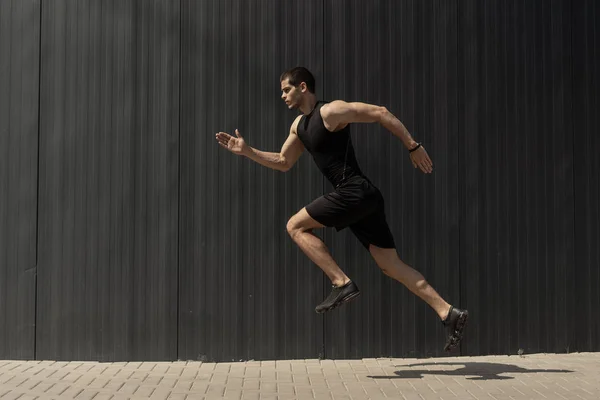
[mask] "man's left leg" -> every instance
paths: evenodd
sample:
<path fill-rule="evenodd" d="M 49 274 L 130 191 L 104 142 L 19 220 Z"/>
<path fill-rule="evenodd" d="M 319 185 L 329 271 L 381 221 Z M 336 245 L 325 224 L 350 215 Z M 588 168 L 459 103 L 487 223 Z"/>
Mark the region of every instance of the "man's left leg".
<path fill-rule="evenodd" d="M 389 276 L 403 284 L 412 292 L 421 298 L 434 309 L 442 321 L 447 330 L 447 340 L 444 349 L 449 351 L 456 347 L 462 338 L 464 328 L 468 318 L 468 311 L 455 308 L 446 302 L 425 279 L 422 274 L 406 264 L 400 259 L 395 248 L 380 248 L 371 244 L 369 247 L 369 251 L 384 274 Z"/>
<path fill-rule="evenodd" d="M 430 305 L 442 320 L 446 318 L 451 305 L 447 303 L 424 278 L 422 274 L 403 262 L 398 255 L 396 249 L 392 248 L 390 249 L 380 248 L 370 244 L 369 251 L 383 273 L 403 284 L 411 291 Z"/>

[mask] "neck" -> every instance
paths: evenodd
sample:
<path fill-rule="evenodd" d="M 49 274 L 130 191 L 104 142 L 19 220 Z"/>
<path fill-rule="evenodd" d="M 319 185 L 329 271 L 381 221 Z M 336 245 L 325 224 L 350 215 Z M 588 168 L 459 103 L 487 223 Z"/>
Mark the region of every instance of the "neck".
<path fill-rule="evenodd" d="M 301 112 L 305 115 L 307 115 L 311 113 L 315 107 L 317 102 L 316 96 L 315 95 L 312 95 L 308 96 L 304 104 L 299 108 Z"/>

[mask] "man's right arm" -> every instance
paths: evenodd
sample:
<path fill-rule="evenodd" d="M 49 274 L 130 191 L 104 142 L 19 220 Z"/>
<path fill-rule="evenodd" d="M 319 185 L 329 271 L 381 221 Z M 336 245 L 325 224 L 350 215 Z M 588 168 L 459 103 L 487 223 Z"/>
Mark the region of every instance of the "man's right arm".
<path fill-rule="evenodd" d="M 261 151 L 248 146 L 244 155 L 254 161 L 266 167 L 284 172 L 289 170 L 296 162 L 299 158 L 303 151 L 304 147 L 297 134 L 297 126 L 301 116 L 298 116 L 290 128 L 290 133 L 281 150 L 279 153 Z"/>

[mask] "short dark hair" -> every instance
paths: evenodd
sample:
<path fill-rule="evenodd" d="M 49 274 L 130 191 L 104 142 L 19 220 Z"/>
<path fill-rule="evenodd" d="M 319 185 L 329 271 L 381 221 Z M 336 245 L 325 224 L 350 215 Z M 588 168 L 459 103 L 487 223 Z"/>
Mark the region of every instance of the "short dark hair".
<path fill-rule="evenodd" d="M 303 67 L 295 67 L 283 73 L 280 77 L 280 82 L 288 78 L 290 85 L 297 86 L 303 82 L 305 82 L 309 91 L 312 93 L 315 93 L 315 79 L 311 72 L 307 69 Z"/>

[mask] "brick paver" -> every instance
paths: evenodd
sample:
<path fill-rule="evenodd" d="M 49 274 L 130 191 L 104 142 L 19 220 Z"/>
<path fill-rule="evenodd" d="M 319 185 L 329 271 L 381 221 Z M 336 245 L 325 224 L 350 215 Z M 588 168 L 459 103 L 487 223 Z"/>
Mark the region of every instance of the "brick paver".
<path fill-rule="evenodd" d="M 83 400 L 156 399 L 179 399 L 183 400 L 204 399 L 398 399 L 407 400 L 474 399 L 498 400 L 545 399 L 600 399 L 600 353 L 538 354 L 520 356 L 500 356 L 417 359 L 312 360 L 256 361 L 233 363 L 176 362 L 141 362 L 121 363 L 26 361 L 0 360 L 0 399 L 79 399 Z"/>

